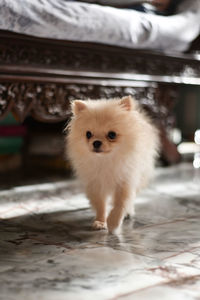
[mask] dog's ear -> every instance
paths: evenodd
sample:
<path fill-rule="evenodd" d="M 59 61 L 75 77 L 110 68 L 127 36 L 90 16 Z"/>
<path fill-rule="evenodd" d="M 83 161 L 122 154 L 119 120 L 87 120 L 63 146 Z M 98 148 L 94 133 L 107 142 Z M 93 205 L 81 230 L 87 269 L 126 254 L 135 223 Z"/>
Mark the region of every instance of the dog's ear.
<path fill-rule="evenodd" d="M 72 112 L 74 115 L 78 115 L 79 113 L 87 108 L 87 106 L 84 101 L 78 100 L 76 100 L 71 103 Z"/>
<path fill-rule="evenodd" d="M 130 96 L 127 96 L 123 97 L 120 101 L 120 106 L 124 108 L 125 110 L 129 111 L 133 110 L 136 106 L 135 100 Z"/>

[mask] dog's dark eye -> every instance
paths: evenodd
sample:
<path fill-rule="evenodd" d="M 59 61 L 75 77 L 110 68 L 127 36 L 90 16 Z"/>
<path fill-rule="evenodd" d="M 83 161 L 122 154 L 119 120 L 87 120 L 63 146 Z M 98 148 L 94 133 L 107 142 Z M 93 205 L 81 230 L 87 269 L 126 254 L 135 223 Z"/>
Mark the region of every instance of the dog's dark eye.
<path fill-rule="evenodd" d="M 109 133 L 108 131 L 108 138 L 112 140 L 116 138 L 116 133 L 114 131 L 110 131 Z"/>
<path fill-rule="evenodd" d="M 87 139 L 90 139 L 92 137 L 92 133 L 89 131 L 87 131 L 86 134 Z"/>

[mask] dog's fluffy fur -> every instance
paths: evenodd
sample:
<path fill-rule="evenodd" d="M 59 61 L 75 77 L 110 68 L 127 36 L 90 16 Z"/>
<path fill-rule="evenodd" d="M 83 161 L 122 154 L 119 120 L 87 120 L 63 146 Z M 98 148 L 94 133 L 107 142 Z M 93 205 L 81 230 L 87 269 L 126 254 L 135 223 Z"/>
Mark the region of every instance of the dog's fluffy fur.
<path fill-rule="evenodd" d="M 108 227 L 109 232 L 114 233 L 118 231 L 123 220 L 126 215 L 133 215 L 134 211 L 133 201 L 138 191 L 147 184 L 153 173 L 155 158 L 157 154 L 159 144 L 158 131 L 152 124 L 150 120 L 138 106 L 135 100 L 128 96 L 121 99 L 102 100 L 91 100 L 85 101 L 75 100 L 72 104 L 72 108 L 73 116 L 67 128 L 68 130 L 67 143 L 66 147 L 68 156 L 77 175 L 84 185 L 87 196 L 96 213 L 96 218 L 93 224 L 93 229 L 104 229 Z M 112 207 L 108 217 L 106 215 L 106 204 L 109 197 L 113 198 Z"/>

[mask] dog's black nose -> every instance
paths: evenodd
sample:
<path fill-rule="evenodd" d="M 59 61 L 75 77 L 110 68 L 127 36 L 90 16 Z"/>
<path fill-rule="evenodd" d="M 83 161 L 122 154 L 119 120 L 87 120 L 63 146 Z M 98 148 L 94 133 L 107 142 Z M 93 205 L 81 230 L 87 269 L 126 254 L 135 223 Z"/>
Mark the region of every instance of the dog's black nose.
<path fill-rule="evenodd" d="M 102 142 L 98 140 L 97 140 L 93 142 L 93 145 L 95 149 L 99 149 L 102 144 Z"/>

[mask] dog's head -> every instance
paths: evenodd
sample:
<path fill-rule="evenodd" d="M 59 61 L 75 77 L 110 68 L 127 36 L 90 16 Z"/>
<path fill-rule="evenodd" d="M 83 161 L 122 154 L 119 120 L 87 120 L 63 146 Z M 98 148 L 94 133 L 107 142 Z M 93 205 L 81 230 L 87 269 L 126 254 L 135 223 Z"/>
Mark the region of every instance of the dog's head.
<path fill-rule="evenodd" d="M 110 153 L 120 148 L 121 149 L 129 144 L 129 140 L 133 139 L 134 124 L 132 124 L 132 119 L 131 115 L 134 110 L 135 112 L 136 102 L 129 96 L 120 99 L 106 100 L 90 100 L 86 101 L 76 100 L 72 102 L 72 110 L 73 114 L 72 123 L 70 127 L 72 138 L 79 148 L 81 142 L 81 148 L 95 155 L 100 154 L 102 155 Z"/>

